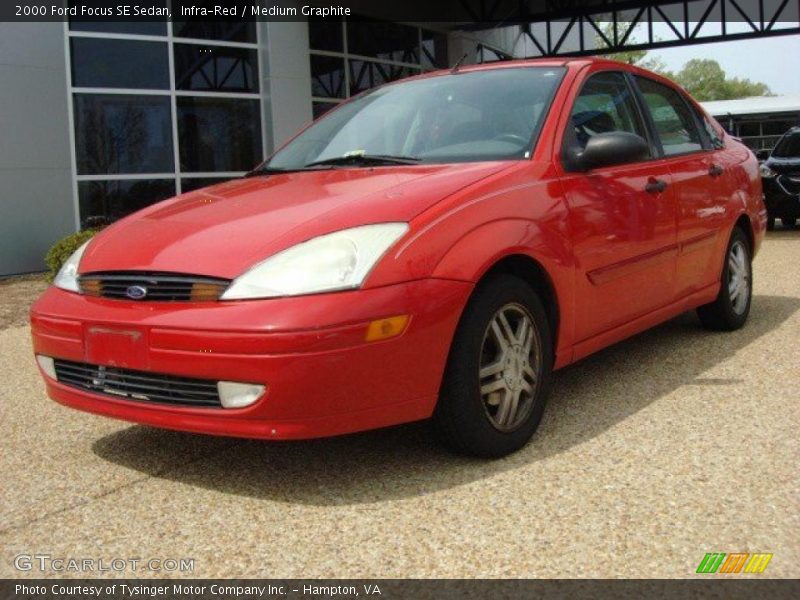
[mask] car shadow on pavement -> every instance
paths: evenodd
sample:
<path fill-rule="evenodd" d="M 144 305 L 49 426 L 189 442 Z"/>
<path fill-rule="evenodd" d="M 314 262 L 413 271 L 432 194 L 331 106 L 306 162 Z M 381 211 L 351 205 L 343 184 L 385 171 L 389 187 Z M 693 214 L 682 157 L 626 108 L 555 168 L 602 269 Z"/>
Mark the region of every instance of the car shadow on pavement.
<path fill-rule="evenodd" d="M 93 451 L 104 460 L 159 478 L 233 494 L 281 502 L 315 505 L 345 505 L 371 503 L 422 495 L 467 484 L 564 452 L 593 438 L 672 391 L 684 385 L 735 385 L 740 379 L 702 377 L 705 372 L 779 326 L 800 308 L 800 298 L 756 295 L 748 324 L 741 330 L 730 333 L 713 333 L 702 330 L 693 312 L 685 314 L 662 325 L 602 351 L 554 374 L 548 408 L 540 429 L 526 448 L 502 460 L 486 461 L 454 456 L 444 451 L 431 439 L 429 423 L 418 423 L 335 438 L 297 442 L 267 442 L 202 436 L 135 426 L 105 436 L 93 443 Z M 744 372 L 742 381 L 753 374 Z"/>

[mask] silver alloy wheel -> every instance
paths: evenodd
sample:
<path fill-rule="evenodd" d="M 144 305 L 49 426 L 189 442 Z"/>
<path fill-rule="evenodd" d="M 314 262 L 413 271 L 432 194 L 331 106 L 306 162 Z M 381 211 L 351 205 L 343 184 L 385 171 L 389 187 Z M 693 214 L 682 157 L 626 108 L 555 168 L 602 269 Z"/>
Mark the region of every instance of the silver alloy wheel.
<path fill-rule="evenodd" d="M 484 334 L 481 352 L 479 379 L 481 398 L 491 424 L 500 431 L 509 432 L 520 426 L 530 414 L 535 400 L 542 358 L 540 337 L 530 313 L 521 304 L 511 303 L 504 306 L 495 313 Z"/>
<path fill-rule="evenodd" d="M 732 244 L 728 258 L 728 290 L 732 308 L 737 315 L 743 314 L 747 307 L 751 291 L 751 276 L 747 250 L 743 242 L 738 240 Z"/>

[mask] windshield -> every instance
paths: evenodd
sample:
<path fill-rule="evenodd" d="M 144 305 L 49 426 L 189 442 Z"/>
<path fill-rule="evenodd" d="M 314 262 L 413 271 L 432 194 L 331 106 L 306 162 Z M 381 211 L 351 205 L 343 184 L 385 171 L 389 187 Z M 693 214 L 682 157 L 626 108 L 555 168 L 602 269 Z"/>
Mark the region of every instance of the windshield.
<path fill-rule="evenodd" d="M 300 169 L 313 163 L 346 157 L 375 156 L 412 158 L 422 163 L 460 162 L 521 159 L 529 157 L 552 97 L 563 76 L 564 68 L 538 67 L 519 67 L 457 73 L 392 84 L 371 91 L 327 114 L 273 156 L 262 168 L 278 170 Z"/>
<path fill-rule="evenodd" d="M 800 131 L 797 131 L 788 133 L 783 136 L 775 147 L 772 152 L 772 157 L 779 158 L 800 158 Z"/>

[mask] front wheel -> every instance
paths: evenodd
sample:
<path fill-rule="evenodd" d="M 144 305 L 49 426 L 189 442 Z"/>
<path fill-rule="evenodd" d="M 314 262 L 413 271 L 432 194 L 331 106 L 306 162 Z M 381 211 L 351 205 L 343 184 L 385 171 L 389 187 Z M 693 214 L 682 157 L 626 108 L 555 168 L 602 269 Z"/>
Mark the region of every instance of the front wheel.
<path fill-rule="evenodd" d="M 712 330 L 730 331 L 742 327 L 748 318 L 752 296 L 752 268 L 749 242 L 744 232 L 738 226 L 732 233 L 726 253 L 726 257 L 722 272 L 720 291 L 716 300 L 711 303 L 698 308 L 697 312 L 703 326 Z"/>
<path fill-rule="evenodd" d="M 443 443 L 455 452 L 482 457 L 499 457 L 515 451 L 525 445 L 538 427 L 544 410 L 546 390 L 552 368 L 552 345 L 550 329 L 544 307 L 534 290 L 520 278 L 509 275 L 498 275 L 480 284 L 467 306 L 455 334 L 434 419 L 435 426 Z"/>

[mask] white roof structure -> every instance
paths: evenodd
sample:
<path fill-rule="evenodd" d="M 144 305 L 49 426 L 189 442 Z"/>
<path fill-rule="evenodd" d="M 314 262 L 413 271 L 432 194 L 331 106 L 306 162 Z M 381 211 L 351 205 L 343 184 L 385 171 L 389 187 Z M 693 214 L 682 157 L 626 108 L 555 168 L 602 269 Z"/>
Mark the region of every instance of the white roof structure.
<path fill-rule="evenodd" d="M 702 107 L 714 117 L 733 115 L 749 115 L 794 112 L 800 112 L 800 95 L 785 95 L 768 97 L 760 96 L 729 100 L 701 102 Z"/>

